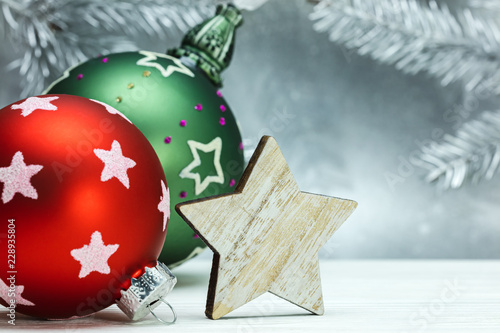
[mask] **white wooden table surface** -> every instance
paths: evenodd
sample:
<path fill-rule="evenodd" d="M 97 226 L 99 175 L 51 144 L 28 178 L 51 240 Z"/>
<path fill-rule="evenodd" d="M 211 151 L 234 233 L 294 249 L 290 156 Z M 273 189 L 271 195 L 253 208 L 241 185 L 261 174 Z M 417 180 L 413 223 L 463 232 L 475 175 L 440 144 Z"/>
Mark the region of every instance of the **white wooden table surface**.
<path fill-rule="evenodd" d="M 325 316 L 312 315 L 304 310 L 270 294 L 266 294 L 217 321 L 207 319 L 204 315 L 204 309 L 211 262 L 195 259 L 173 271 L 180 281 L 168 299 L 178 312 L 178 322 L 172 326 L 162 326 L 151 316 L 138 322 L 132 322 L 115 306 L 86 318 L 68 321 L 46 321 L 34 319 L 18 314 L 15 327 L 7 323 L 6 308 L 0 308 L 0 328 L 1 332 L 41 330 L 53 332 L 119 332 L 135 331 L 146 332 L 303 332 L 441 332 L 490 332 L 500 333 L 500 261 L 321 261 L 321 272 L 325 305 Z M 156 312 L 160 316 L 167 316 L 169 309 L 163 304 Z"/>

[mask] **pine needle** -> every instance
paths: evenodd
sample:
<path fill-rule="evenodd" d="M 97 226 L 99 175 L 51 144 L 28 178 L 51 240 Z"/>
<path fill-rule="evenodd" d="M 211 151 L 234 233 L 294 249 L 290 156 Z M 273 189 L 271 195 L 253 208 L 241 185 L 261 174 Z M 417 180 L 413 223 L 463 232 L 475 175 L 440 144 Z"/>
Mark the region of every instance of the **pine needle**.
<path fill-rule="evenodd" d="M 479 84 L 496 94 L 500 94 L 500 29 L 492 17 L 475 17 L 469 8 L 461 9 L 457 16 L 453 15 L 445 5 L 439 5 L 433 0 L 427 4 L 414 0 L 323 0 L 316 6 L 310 17 L 314 22 L 314 30 L 328 33 L 330 40 L 348 49 L 356 50 L 358 54 L 368 56 L 382 63 L 394 66 L 405 73 L 414 74 L 425 72 L 440 79 L 441 84 L 445 86 L 457 81 L 463 81 L 467 91 L 473 91 Z"/>
<path fill-rule="evenodd" d="M 426 177 L 426 181 L 440 183 L 444 189 L 455 189 L 460 187 L 467 181 L 474 183 L 478 183 L 481 179 L 490 180 L 497 173 L 500 162 L 500 110 L 483 112 L 479 118 L 464 124 L 457 132 L 455 136 L 446 134 L 440 143 L 434 142 L 427 146 L 422 148 L 421 160 L 425 162 L 429 171 Z"/>
<path fill-rule="evenodd" d="M 468 2 L 468 6 L 474 9 L 483 10 L 490 13 L 494 15 L 498 15 L 498 13 L 494 11 L 500 11 L 500 2 L 497 0 L 469 0 Z"/>
<path fill-rule="evenodd" d="M 18 69 L 21 77 L 22 97 L 38 94 L 54 79 L 62 74 L 64 70 L 89 58 L 108 53 L 136 50 L 135 40 L 139 40 L 147 36 L 153 36 L 163 40 L 167 37 L 184 32 L 213 13 L 215 6 L 215 0 L 197 0 L 109 0 L 105 1 L 91 0 L 0 0 L 0 33 L 11 41 L 17 47 L 17 51 L 25 54 L 7 66 L 8 69 Z"/>

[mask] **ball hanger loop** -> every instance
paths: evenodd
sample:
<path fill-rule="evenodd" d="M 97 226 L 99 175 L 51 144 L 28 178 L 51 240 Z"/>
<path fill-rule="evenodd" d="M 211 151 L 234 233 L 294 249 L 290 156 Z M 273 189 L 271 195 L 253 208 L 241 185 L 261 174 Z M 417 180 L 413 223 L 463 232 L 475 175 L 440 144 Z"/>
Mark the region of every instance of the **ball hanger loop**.
<path fill-rule="evenodd" d="M 171 325 L 175 323 L 177 319 L 177 315 L 174 309 L 171 305 L 171 304 L 166 301 L 162 298 L 161 298 L 157 301 L 160 301 L 164 303 L 171 309 L 173 316 L 173 320 L 171 321 L 166 321 L 158 317 L 150 307 L 150 305 L 147 306 L 152 315 L 160 322 L 163 324 L 167 325 Z"/>

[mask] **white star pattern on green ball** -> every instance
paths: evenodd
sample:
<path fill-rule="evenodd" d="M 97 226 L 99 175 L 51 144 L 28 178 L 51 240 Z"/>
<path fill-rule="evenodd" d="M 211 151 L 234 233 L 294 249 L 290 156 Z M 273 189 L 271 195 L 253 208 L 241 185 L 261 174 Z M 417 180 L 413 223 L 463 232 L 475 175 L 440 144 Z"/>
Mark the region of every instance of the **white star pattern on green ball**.
<path fill-rule="evenodd" d="M 20 285 L 15 286 L 15 291 L 13 292 L 14 296 L 13 298 L 9 297 L 9 293 L 12 294 L 12 289 L 9 289 L 9 287 L 4 281 L 0 279 L 0 296 L 3 300 L 9 304 L 11 299 L 14 299 L 16 305 L 34 306 L 35 304 L 30 301 L 25 299 L 21 296 L 24 291 L 24 286 Z"/>
<path fill-rule="evenodd" d="M 114 140 L 112 144 L 111 150 L 107 151 L 102 149 L 94 149 L 95 154 L 105 165 L 103 170 L 101 174 L 101 181 L 104 182 L 109 180 L 115 177 L 128 189 L 130 188 L 129 179 L 127 174 L 127 170 L 134 167 L 136 164 L 136 162 L 129 158 L 124 156 L 123 155 L 120 143 L 118 141 Z"/>
<path fill-rule="evenodd" d="M 206 145 L 192 140 L 187 141 L 194 159 L 188 166 L 183 169 L 179 175 L 182 178 L 189 178 L 195 180 L 195 194 L 198 195 L 202 193 L 212 182 L 223 184 L 224 182 L 224 177 L 220 161 L 222 149 L 222 141 L 219 136 Z M 208 176 L 202 181 L 199 173 L 193 173 L 192 170 L 201 165 L 201 160 L 198 151 L 199 150 L 206 153 L 214 151 L 214 159 L 213 161 L 217 174 L 216 176 Z"/>
<path fill-rule="evenodd" d="M 82 266 L 79 274 L 79 278 L 83 278 L 87 276 L 92 272 L 98 272 L 102 274 L 110 274 L 110 267 L 108 264 L 108 258 L 116 252 L 119 246 L 118 244 L 110 245 L 104 245 L 100 231 L 95 231 L 91 237 L 90 245 L 85 245 L 81 248 L 72 250 L 71 255 L 75 260 L 79 261 Z"/>
<path fill-rule="evenodd" d="M 0 167 L 0 182 L 4 182 L 4 186 L 2 194 L 2 200 L 4 204 L 12 200 L 15 194 L 19 193 L 28 198 L 37 199 L 38 197 L 38 193 L 31 183 L 31 177 L 38 173 L 44 166 L 38 165 L 25 165 L 23 153 L 19 151 L 14 154 L 10 167 Z"/>
<path fill-rule="evenodd" d="M 163 231 L 165 231 L 167 225 L 167 221 L 170 216 L 170 197 L 169 190 L 166 186 L 163 180 L 161 180 L 162 194 L 160 198 L 160 202 L 158 205 L 158 210 L 163 213 Z"/>
<path fill-rule="evenodd" d="M 50 103 L 60 97 L 54 96 L 51 97 L 29 97 L 23 102 L 19 104 L 15 104 L 11 106 L 11 110 L 22 110 L 21 115 L 25 117 L 31 114 L 36 110 L 55 111 L 58 107 Z"/>
<path fill-rule="evenodd" d="M 172 73 L 177 72 L 184 74 L 191 77 L 195 77 L 191 70 L 182 63 L 179 59 L 165 54 L 161 54 L 147 51 L 139 51 L 139 53 L 145 56 L 145 57 L 137 61 L 138 66 L 152 67 L 158 69 L 164 77 L 169 77 Z M 168 65 L 166 68 L 154 61 L 159 57 L 171 60 L 176 66 L 172 65 Z"/>

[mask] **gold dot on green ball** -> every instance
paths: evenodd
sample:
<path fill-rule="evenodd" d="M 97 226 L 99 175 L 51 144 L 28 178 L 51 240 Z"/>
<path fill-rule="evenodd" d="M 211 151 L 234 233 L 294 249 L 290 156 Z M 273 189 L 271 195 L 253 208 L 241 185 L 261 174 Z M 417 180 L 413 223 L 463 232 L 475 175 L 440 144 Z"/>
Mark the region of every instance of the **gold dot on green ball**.
<path fill-rule="evenodd" d="M 134 87 L 135 85 L 133 83 L 129 83 L 127 87 L 129 89 L 135 88 Z"/>
<path fill-rule="evenodd" d="M 122 101 L 122 97 L 118 97 L 114 100 L 118 103 L 120 103 Z"/>
<path fill-rule="evenodd" d="M 151 72 L 147 70 L 143 72 L 143 76 L 145 77 L 149 77 L 151 74 Z"/>

